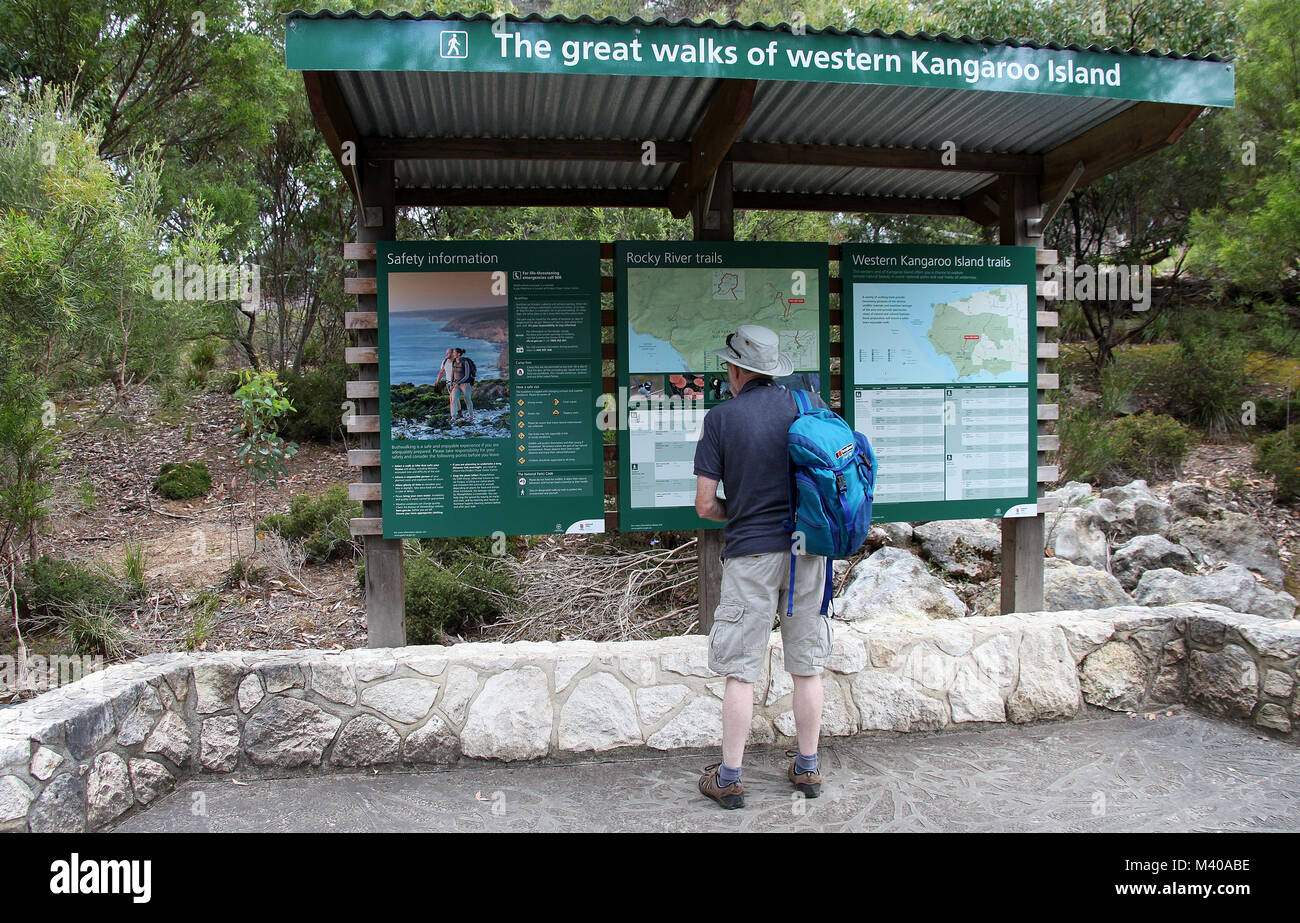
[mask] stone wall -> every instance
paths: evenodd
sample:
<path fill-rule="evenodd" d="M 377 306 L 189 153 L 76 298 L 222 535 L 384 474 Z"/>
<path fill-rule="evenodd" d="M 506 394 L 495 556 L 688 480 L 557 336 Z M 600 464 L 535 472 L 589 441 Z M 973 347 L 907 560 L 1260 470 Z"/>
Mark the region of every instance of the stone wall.
<path fill-rule="evenodd" d="M 516 760 L 634 747 L 661 750 L 719 745 L 723 681 L 707 669 L 707 639 L 694 636 L 649 642 L 478 644 L 330 653 L 311 651 L 158 655 L 114 667 L 0 712 L 0 830 L 69 831 L 104 828 L 166 793 L 180 780 L 203 773 L 249 777 L 349 770 L 359 767 L 413 768 L 449 765 L 464 757 Z M 1101 709 L 1124 712 L 1178 702 L 1300 741 L 1300 694 L 1297 690 L 1300 623 L 1239 614 L 1211 604 L 1184 604 L 910 622 L 840 622 L 827 676 L 823 730 L 826 735 L 930 731 L 982 722 L 1028 722 L 1067 718 Z M 792 681 L 782 667 L 780 636 L 775 634 L 759 686 L 751 741 L 787 743 L 793 740 Z"/>

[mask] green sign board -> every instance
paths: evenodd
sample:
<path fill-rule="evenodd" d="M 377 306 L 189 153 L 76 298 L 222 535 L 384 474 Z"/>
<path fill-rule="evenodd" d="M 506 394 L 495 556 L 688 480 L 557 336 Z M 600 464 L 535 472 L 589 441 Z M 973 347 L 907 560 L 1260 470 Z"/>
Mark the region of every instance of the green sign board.
<path fill-rule="evenodd" d="M 723 78 L 825 82 L 1094 97 L 1225 107 L 1233 106 L 1234 72 L 1232 63 L 1103 52 L 809 30 L 803 34 L 766 28 L 696 24 L 492 20 L 488 18 L 313 18 L 297 13 L 288 19 L 286 58 L 288 69 L 316 71 L 439 71 Z"/>
<path fill-rule="evenodd" d="M 720 528 L 722 524 L 700 519 L 694 509 L 696 482 L 693 466 L 695 448 L 706 411 L 730 397 L 723 361 L 713 354 L 740 325 L 750 323 L 768 327 L 780 335 L 781 351 L 792 359 L 795 373 L 779 383 L 829 396 L 828 250 L 824 244 L 746 242 L 618 242 L 615 248 L 617 362 L 620 463 L 619 531 Z"/>
<path fill-rule="evenodd" d="M 1036 293 L 1035 251 L 1028 247 L 861 245 L 845 244 L 841 259 L 844 353 L 844 410 L 849 424 L 869 437 L 879 460 L 873 517 L 877 521 L 908 521 L 1033 515 L 1037 512 Z"/>
<path fill-rule="evenodd" d="M 599 243 L 592 242 L 381 242 L 377 246 L 383 523 L 385 538 L 481 536 L 504 534 L 592 533 L 604 530 L 602 447 L 596 416 L 601 391 Z"/>

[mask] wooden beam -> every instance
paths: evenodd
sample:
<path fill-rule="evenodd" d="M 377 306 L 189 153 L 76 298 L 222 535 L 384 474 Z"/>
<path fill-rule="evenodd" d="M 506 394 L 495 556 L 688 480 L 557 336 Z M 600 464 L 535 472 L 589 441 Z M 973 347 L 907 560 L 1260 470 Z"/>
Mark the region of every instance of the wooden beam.
<path fill-rule="evenodd" d="M 340 171 L 347 181 L 355 197 L 361 198 L 361 183 L 356 167 L 357 159 L 352 159 L 351 165 L 345 165 L 343 158 L 343 143 L 351 141 L 359 146 L 360 140 L 339 86 L 336 74 L 328 71 L 303 71 L 304 84 L 313 119 L 331 151 Z M 353 151 L 355 158 L 360 158 L 360 150 Z"/>
<path fill-rule="evenodd" d="M 659 208 L 667 206 L 667 198 L 664 191 L 656 189 L 533 188 L 497 187 L 493 188 L 404 188 L 396 191 L 396 205 L 400 207 L 433 207 L 488 206 L 517 207 L 529 206 L 550 207 L 642 207 Z"/>
<path fill-rule="evenodd" d="M 718 169 L 748 118 L 757 84 L 756 80 L 723 80 L 712 98 L 691 139 L 689 160 L 679 165 L 669 185 L 669 210 L 675 218 L 683 218 L 690 213 L 700 195 L 708 190 Z"/>
<path fill-rule="evenodd" d="M 963 216 L 962 201 L 957 199 L 923 198 L 770 192 L 736 190 L 734 194 L 734 208 L 742 210 L 780 210 L 892 214 L 915 214 L 949 216 Z"/>
<path fill-rule="evenodd" d="M 381 489 L 382 485 L 379 483 L 352 483 L 348 485 L 348 495 L 350 500 L 355 501 L 377 501 L 381 500 Z"/>
<path fill-rule="evenodd" d="M 377 399 L 379 395 L 379 382 L 370 380 L 362 381 L 350 380 L 346 382 L 346 397 L 356 399 Z"/>
<path fill-rule="evenodd" d="M 382 537 L 383 529 L 382 518 L 374 517 L 360 517 L 350 519 L 350 534 L 354 537 L 368 536 L 373 537 Z M 393 647 L 402 645 L 389 645 Z"/>
<path fill-rule="evenodd" d="M 373 467 L 378 468 L 381 464 L 381 450 L 377 449 L 354 449 L 347 452 L 348 465 L 352 467 Z"/>
<path fill-rule="evenodd" d="M 343 257 L 345 261 L 356 261 L 365 260 L 374 261 L 377 257 L 377 245 L 372 242 L 363 243 L 355 242 L 344 242 Z"/>
<path fill-rule="evenodd" d="M 372 277 L 361 278 L 357 277 L 345 277 L 343 289 L 345 294 L 360 295 L 373 295 L 377 294 L 377 279 Z"/>
<path fill-rule="evenodd" d="M 1079 161 L 1085 167 L 1077 185 L 1082 186 L 1177 141 L 1200 114 L 1202 107 L 1156 102 L 1138 102 L 1121 113 L 1044 155 L 1039 195 L 1041 201 L 1050 201 L 1064 187 Z"/>

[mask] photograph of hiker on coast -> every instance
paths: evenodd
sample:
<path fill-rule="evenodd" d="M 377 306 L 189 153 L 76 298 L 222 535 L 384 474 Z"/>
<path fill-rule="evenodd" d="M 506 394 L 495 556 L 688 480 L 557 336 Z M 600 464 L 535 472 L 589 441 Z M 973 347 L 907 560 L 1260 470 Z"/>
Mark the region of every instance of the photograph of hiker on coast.
<path fill-rule="evenodd" d="M 508 321 L 507 294 L 494 292 L 491 272 L 413 272 L 388 275 L 390 405 L 392 438 L 421 440 L 479 438 L 508 439 L 511 435 L 506 417 L 509 387 L 505 372 L 508 360 Z"/>

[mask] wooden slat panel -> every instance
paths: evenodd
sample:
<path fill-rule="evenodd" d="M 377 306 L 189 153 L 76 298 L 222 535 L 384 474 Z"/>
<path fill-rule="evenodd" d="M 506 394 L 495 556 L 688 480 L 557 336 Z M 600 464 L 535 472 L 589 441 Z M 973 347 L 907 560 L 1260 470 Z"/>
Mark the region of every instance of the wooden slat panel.
<path fill-rule="evenodd" d="M 1040 266 L 1048 266 L 1053 265 L 1059 262 L 1058 251 L 1053 249 L 1038 249 L 1036 252 L 1036 263 Z"/>
<path fill-rule="evenodd" d="M 602 260 L 607 259 L 613 260 L 615 256 L 615 245 L 611 242 L 602 242 L 600 245 L 600 257 Z"/>
<path fill-rule="evenodd" d="M 1059 323 L 1059 316 L 1058 312 L 1048 311 L 1039 311 L 1037 314 L 1037 327 L 1056 327 Z"/>
<path fill-rule="evenodd" d="M 370 535 L 377 535 L 382 536 L 383 530 L 382 518 L 376 517 L 371 518 L 354 518 L 350 520 L 350 534 L 355 537 Z"/>
<path fill-rule="evenodd" d="M 377 260 L 377 244 L 372 242 L 344 242 L 343 258 L 350 261 Z"/>
<path fill-rule="evenodd" d="M 616 313 L 614 309 L 602 309 L 601 314 L 601 325 L 604 327 L 614 327 L 616 324 Z"/>
<path fill-rule="evenodd" d="M 1037 504 L 1037 509 L 1039 513 L 1043 513 L 1054 512 L 1060 508 L 1060 499 L 1055 497 L 1044 497 L 1038 497 Z"/>
<path fill-rule="evenodd" d="M 837 276 L 835 277 L 831 277 L 828 281 L 828 292 L 831 294 L 843 294 L 843 283 L 841 278 Z"/>
<path fill-rule="evenodd" d="M 618 492 L 618 478 L 615 476 L 608 476 L 603 479 L 604 483 L 604 494 L 607 496 L 617 496 Z"/>
<path fill-rule="evenodd" d="M 350 500 L 357 501 L 382 501 L 382 485 L 378 483 L 349 483 L 348 488 L 348 495 Z"/>
<path fill-rule="evenodd" d="M 1037 481 L 1041 483 L 1050 483 L 1059 480 L 1059 467 L 1054 465 L 1038 466 Z"/>
<path fill-rule="evenodd" d="M 1055 359 L 1059 358 L 1059 344 L 1042 342 L 1037 344 L 1037 356 L 1041 359 Z"/>
<path fill-rule="evenodd" d="M 374 433 L 379 432 L 379 415 L 355 415 L 348 418 L 347 428 L 349 433 Z"/>
<path fill-rule="evenodd" d="M 344 293 L 355 295 L 373 295 L 377 294 L 377 279 L 372 277 L 344 277 Z"/>
<path fill-rule="evenodd" d="M 601 347 L 601 358 L 606 359 L 613 360 L 617 359 L 617 344 L 613 343 L 603 343 Z"/>
<path fill-rule="evenodd" d="M 345 329 L 351 329 L 355 330 L 366 329 L 377 329 L 378 319 L 378 312 L 364 311 L 356 312 L 345 312 Z"/>
<path fill-rule="evenodd" d="M 615 292 L 615 277 L 603 276 L 601 278 L 601 293 L 610 293 Z"/>
<path fill-rule="evenodd" d="M 1046 434 L 1038 436 L 1037 448 L 1039 452 L 1057 451 L 1060 447 L 1060 437 L 1057 435 Z"/>
<path fill-rule="evenodd" d="M 378 364 L 378 347 L 345 347 L 345 362 L 348 364 Z"/>
<path fill-rule="evenodd" d="M 1042 373 L 1037 376 L 1037 389 L 1043 391 L 1057 390 L 1059 387 L 1059 374 L 1055 373 Z"/>
<path fill-rule="evenodd" d="M 618 532 L 619 515 L 617 511 L 607 511 L 605 514 L 605 524 L 606 532 Z"/>
<path fill-rule="evenodd" d="M 617 390 L 617 379 L 614 377 L 602 377 L 602 390 L 604 393 L 615 394 Z"/>
<path fill-rule="evenodd" d="M 837 326 L 842 326 L 843 322 L 843 310 L 840 308 L 834 308 L 829 311 L 829 322 L 832 327 Z"/>
<path fill-rule="evenodd" d="M 378 449 L 355 449 L 348 451 L 347 455 L 348 459 L 348 465 L 354 467 L 379 467 L 381 464 L 381 451 Z"/>
<path fill-rule="evenodd" d="M 613 460 L 617 458 L 617 444 L 613 443 L 602 445 L 603 453 L 603 458 L 606 460 Z"/>
<path fill-rule="evenodd" d="M 1059 405 L 1055 404 L 1040 404 L 1038 407 L 1037 420 L 1055 420 L 1059 419 Z"/>
<path fill-rule="evenodd" d="M 379 381 L 369 380 L 367 381 L 348 381 L 346 384 L 346 397 L 356 399 L 371 399 L 378 398 L 379 394 Z"/>
<path fill-rule="evenodd" d="M 1060 293 L 1059 281 L 1053 280 L 1051 281 L 1038 281 L 1036 284 L 1036 294 L 1040 297 L 1052 299 L 1058 298 Z"/>

